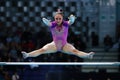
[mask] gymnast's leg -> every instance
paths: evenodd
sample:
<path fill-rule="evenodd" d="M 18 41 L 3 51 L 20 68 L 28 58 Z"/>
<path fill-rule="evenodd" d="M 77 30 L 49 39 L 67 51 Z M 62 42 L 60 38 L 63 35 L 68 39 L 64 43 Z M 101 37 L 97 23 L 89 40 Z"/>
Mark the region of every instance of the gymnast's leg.
<path fill-rule="evenodd" d="M 68 43 L 65 43 L 67 44 L 63 47 L 63 51 L 66 53 L 69 53 L 75 55 L 79 57 L 84 58 L 92 59 L 93 58 L 94 52 L 92 52 L 88 53 L 77 50 L 75 47 Z"/>
<path fill-rule="evenodd" d="M 45 45 L 45 46 L 37 50 L 27 53 L 23 51 L 20 53 L 22 53 L 24 58 L 31 57 L 36 57 L 42 54 L 49 53 L 53 53 L 57 51 L 57 49 L 54 42 L 52 42 Z"/>

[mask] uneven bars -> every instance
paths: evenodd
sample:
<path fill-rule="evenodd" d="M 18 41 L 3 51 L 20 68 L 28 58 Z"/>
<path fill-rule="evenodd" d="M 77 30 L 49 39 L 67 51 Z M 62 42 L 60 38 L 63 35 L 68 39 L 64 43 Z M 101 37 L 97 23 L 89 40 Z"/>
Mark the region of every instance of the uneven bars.
<path fill-rule="evenodd" d="M 93 65 L 98 66 L 106 66 L 104 65 L 113 66 L 119 66 L 120 64 L 120 62 L 0 62 L 0 65 L 86 65 L 95 66 Z"/>

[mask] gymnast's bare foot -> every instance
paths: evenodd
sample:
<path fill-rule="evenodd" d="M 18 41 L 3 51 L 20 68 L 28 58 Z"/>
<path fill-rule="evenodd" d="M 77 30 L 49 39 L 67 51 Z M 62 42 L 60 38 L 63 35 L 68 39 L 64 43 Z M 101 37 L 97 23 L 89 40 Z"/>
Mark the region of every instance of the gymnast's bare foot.
<path fill-rule="evenodd" d="M 28 56 L 29 56 L 27 52 L 23 51 L 21 52 L 22 54 L 24 59 L 28 58 Z"/>
<path fill-rule="evenodd" d="M 90 52 L 89 54 L 88 52 L 88 59 L 93 59 L 93 57 L 95 53 L 94 52 Z"/>

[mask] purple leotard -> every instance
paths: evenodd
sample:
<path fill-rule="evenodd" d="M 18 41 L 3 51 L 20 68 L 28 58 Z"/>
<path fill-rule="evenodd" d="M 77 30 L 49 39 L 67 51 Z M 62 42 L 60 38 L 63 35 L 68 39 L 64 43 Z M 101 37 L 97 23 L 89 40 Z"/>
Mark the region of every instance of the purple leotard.
<path fill-rule="evenodd" d="M 52 23 L 52 24 L 50 28 L 52 33 L 53 41 L 54 41 L 57 48 L 57 50 L 62 50 L 63 46 L 67 43 L 68 29 L 68 25 L 69 26 L 67 21 L 63 21 L 61 26 L 62 28 L 61 27 L 60 31 L 58 27 L 60 27 L 56 25 L 58 24 L 54 21 L 50 23 Z"/>

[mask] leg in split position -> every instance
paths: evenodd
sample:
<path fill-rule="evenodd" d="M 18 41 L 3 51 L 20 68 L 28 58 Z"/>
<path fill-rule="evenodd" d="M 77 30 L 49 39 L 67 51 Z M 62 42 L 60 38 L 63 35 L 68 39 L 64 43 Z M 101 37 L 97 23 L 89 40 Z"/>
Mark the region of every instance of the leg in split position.
<path fill-rule="evenodd" d="M 52 42 L 46 45 L 42 48 L 31 52 L 27 53 L 23 51 L 22 53 L 24 58 L 31 57 L 36 57 L 42 54 L 44 54 L 48 53 L 46 54 L 53 53 L 57 52 L 57 49 L 54 42 Z M 64 51 L 62 52 L 67 53 L 75 55 L 79 57 L 84 58 L 92 59 L 94 54 L 94 52 L 86 53 L 78 50 L 74 48 L 75 47 L 70 44 L 68 43 L 67 42 L 63 48 L 64 49 L 60 51 Z"/>
<path fill-rule="evenodd" d="M 63 51 L 66 53 L 69 53 L 75 55 L 79 57 L 84 58 L 92 59 L 94 54 L 96 54 L 94 52 L 90 52 L 88 53 L 77 50 L 74 46 L 68 43 L 63 47 Z"/>
<path fill-rule="evenodd" d="M 48 53 L 46 54 L 51 53 L 55 53 L 57 50 L 55 45 L 54 42 L 53 42 L 46 44 L 46 45 L 39 49 L 31 52 L 27 53 L 23 51 L 22 52 L 24 58 L 31 57 L 36 57 L 42 54 L 44 54 Z"/>

